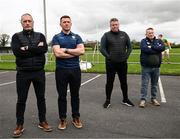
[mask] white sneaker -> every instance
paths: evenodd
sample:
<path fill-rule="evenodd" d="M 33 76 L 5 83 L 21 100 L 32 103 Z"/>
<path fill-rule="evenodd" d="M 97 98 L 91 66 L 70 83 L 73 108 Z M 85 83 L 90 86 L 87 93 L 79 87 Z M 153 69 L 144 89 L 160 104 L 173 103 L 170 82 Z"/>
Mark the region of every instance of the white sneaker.
<path fill-rule="evenodd" d="M 146 101 L 145 100 L 141 100 L 139 106 L 141 108 L 145 108 L 145 107 L 146 103 L 145 105 Z"/>
<path fill-rule="evenodd" d="M 152 99 L 151 101 L 151 105 L 152 104 L 155 106 L 160 106 L 160 104 L 156 99 Z"/>

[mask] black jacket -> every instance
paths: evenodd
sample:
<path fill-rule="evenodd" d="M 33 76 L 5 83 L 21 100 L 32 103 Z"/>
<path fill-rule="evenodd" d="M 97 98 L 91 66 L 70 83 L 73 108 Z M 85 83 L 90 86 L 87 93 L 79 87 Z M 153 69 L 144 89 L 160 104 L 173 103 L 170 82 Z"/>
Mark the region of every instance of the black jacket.
<path fill-rule="evenodd" d="M 34 32 L 33 30 L 31 31 L 27 31 L 23 30 L 22 32 L 16 33 L 12 36 L 11 46 L 14 54 L 16 58 L 16 66 L 17 70 L 26 71 L 34 71 L 43 69 L 45 64 L 45 54 L 47 51 L 47 43 L 45 37 L 42 33 Z M 28 50 L 23 51 L 20 48 L 26 46 L 28 46 Z M 37 45 L 41 42 L 43 42 L 43 46 L 39 46 Z"/>
<path fill-rule="evenodd" d="M 128 58 L 132 50 L 132 49 L 129 36 L 124 32 L 122 31 L 116 32 L 108 31 L 110 32 L 106 32 L 101 39 L 100 53 L 101 52 L 105 57 L 107 61 L 108 60 L 114 62 L 122 62 L 127 61 Z"/>

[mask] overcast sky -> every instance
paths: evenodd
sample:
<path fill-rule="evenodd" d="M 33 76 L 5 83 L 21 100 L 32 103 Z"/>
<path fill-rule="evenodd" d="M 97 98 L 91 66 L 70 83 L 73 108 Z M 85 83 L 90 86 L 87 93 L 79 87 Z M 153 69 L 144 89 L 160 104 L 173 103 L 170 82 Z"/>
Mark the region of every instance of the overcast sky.
<path fill-rule="evenodd" d="M 61 29 L 59 26 L 59 18 L 63 15 L 67 15 L 71 16 L 73 24 L 72 31 L 79 34 L 83 40 L 100 40 L 105 31 L 109 31 L 109 22 L 110 18 L 115 17 L 119 19 L 120 23 L 120 29 L 128 33 L 131 39 L 131 40 L 135 39 L 139 42 L 143 37 L 144 39 L 145 29 L 149 27 L 154 27 L 156 35 L 160 34 L 164 34 L 165 37 L 172 42 L 180 43 L 180 0 L 116 0 L 46 0 L 47 35 L 48 43 L 52 38 L 53 36 L 61 31 Z M 44 33 L 44 21 L 43 4 L 43 0 L 0 0 L 0 34 L 5 33 L 11 36 L 16 32 L 23 30 L 20 23 L 20 18 L 23 13 L 30 13 L 33 17 L 35 22 L 34 27 L 35 31 L 38 31 Z"/>

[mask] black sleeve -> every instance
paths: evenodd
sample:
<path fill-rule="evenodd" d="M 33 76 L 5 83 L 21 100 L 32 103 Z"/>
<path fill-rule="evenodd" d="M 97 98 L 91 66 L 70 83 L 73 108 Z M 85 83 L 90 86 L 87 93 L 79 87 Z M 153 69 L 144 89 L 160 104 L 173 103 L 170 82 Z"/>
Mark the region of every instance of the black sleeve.
<path fill-rule="evenodd" d="M 100 51 L 104 57 L 109 58 L 109 55 L 107 49 L 107 44 L 106 35 L 104 34 L 101 39 Z"/>
<path fill-rule="evenodd" d="M 17 34 L 15 34 L 12 36 L 11 47 L 13 52 L 16 57 L 32 57 L 33 56 L 32 53 L 31 53 L 28 51 L 23 51 L 19 48 L 23 47 L 19 39 Z"/>
<path fill-rule="evenodd" d="M 40 40 L 38 44 L 37 45 L 37 46 L 33 47 L 29 47 L 28 50 L 30 52 L 35 55 L 42 54 L 46 53 L 48 49 L 48 46 L 44 35 L 42 34 L 40 34 Z M 38 45 L 40 42 L 43 42 L 43 46 L 38 46 Z"/>
<path fill-rule="evenodd" d="M 129 56 L 132 51 L 132 47 L 129 36 L 126 34 L 127 40 L 127 54 L 128 58 Z"/>

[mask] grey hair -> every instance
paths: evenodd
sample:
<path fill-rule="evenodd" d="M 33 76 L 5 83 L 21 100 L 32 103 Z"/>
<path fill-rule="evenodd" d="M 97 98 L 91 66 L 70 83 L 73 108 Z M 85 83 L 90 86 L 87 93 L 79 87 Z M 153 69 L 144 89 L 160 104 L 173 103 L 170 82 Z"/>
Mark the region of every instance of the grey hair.
<path fill-rule="evenodd" d="M 31 14 L 27 13 L 26 13 L 22 15 L 21 16 L 21 20 L 19 21 L 23 22 L 22 21 L 23 16 L 26 16 L 27 15 L 31 17 L 33 22 L 33 18 Z"/>

